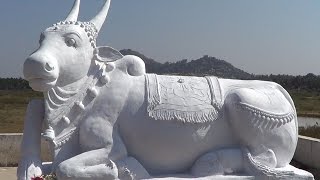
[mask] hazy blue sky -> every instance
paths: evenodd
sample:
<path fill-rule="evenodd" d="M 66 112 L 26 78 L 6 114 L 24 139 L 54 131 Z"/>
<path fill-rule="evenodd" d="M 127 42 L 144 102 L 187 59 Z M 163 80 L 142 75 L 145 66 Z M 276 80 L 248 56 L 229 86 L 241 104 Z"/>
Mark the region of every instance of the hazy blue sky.
<path fill-rule="evenodd" d="M 118 49 L 130 48 L 138 51 L 160 62 L 180 60 L 186 58 L 190 60 L 199 58 L 204 55 L 208 55 L 223 59 L 242 69 L 251 73 L 264 74 L 305 74 L 309 72 L 320 74 L 320 1 L 316 0 L 226 0 L 113 0 L 107 21 L 99 36 L 98 45 L 108 45 Z M 57 21 L 64 19 L 72 6 L 73 0 L 1 0 L 0 15 L 0 77 L 21 77 L 22 65 L 26 57 L 37 48 L 40 32 Z M 82 21 L 92 18 L 103 3 L 103 0 L 82 0 L 80 17 Z"/>

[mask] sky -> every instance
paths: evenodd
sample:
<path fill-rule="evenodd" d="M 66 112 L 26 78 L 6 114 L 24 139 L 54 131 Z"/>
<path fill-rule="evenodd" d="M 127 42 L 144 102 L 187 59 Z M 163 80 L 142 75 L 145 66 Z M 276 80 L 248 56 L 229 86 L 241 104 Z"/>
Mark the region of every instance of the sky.
<path fill-rule="evenodd" d="M 133 49 L 159 62 L 174 61 L 185 59 L 192 60 L 207 55 L 228 61 L 236 67 L 255 74 L 281 74 L 304 75 L 308 73 L 320 74 L 320 1 L 315 0 L 200 0 L 112 0 L 111 7 L 107 20 L 98 37 L 98 46 L 107 45 L 119 49 Z M 46 28 L 66 17 L 73 4 L 73 0 L 1 0 L 0 11 L 0 77 L 22 77 L 22 68 L 24 60 L 37 48 L 40 34 Z M 81 5 L 79 20 L 88 21 L 94 16 L 103 4 L 104 0 L 82 0 Z"/>

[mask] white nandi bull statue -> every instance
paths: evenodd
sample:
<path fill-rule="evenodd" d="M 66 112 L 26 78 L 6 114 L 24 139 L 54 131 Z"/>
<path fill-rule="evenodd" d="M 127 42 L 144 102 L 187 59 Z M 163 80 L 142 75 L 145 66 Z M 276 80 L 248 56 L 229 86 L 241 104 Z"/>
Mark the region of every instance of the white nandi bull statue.
<path fill-rule="evenodd" d="M 145 179 L 159 177 L 184 177 L 188 178 L 205 177 L 217 178 L 228 177 L 268 179 L 313 179 L 312 175 L 307 173 L 297 173 L 297 169 L 289 165 L 296 148 L 298 136 L 297 116 L 293 102 L 289 95 L 280 85 L 271 82 L 222 79 L 214 77 L 199 77 L 165 76 L 145 73 L 145 63 L 137 56 L 124 56 L 119 52 L 109 47 L 96 47 L 96 38 L 106 18 L 111 0 L 107 0 L 101 11 L 89 22 L 77 22 L 80 0 L 76 0 L 70 13 L 65 20 L 50 27 L 41 34 L 40 47 L 24 62 L 24 75 L 33 89 L 44 93 L 44 100 L 34 100 L 29 103 L 26 116 L 23 140 L 21 147 L 21 159 L 17 173 L 18 179 L 23 180 L 42 175 L 44 168 L 40 158 L 40 134 L 49 142 L 54 159 L 50 167 L 51 172 L 56 174 L 59 180 L 73 179 L 77 180 L 92 179 Z"/>

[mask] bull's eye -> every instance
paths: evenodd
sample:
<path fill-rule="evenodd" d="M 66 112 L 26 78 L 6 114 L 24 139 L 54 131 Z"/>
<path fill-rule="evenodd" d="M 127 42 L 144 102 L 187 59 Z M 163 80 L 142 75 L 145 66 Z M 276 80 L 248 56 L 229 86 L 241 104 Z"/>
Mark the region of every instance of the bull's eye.
<path fill-rule="evenodd" d="M 68 38 L 66 41 L 67 46 L 71 47 L 71 46 L 75 47 L 76 45 L 76 43 L 75 39 L 72 38 Z"/>

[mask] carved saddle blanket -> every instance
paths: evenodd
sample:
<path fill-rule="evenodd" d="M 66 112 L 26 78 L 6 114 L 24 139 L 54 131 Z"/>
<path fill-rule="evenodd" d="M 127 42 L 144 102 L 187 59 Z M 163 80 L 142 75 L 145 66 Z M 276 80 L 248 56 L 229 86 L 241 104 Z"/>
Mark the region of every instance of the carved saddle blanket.
<path fill-rule="evenodd" d="M 157 120 L 176 120 L 191 123 L 201 123 L 213 121 L 218 118 L 218 113 L 221 108 L 222 101 L 220 87 L 218 79 L 215 77 L 201 77 L 179 76 L 171 76 L 148 74 L 146 77 L 146 86 L 148 98 L 148 105 L 147 109 L 149 116 Z"/>

